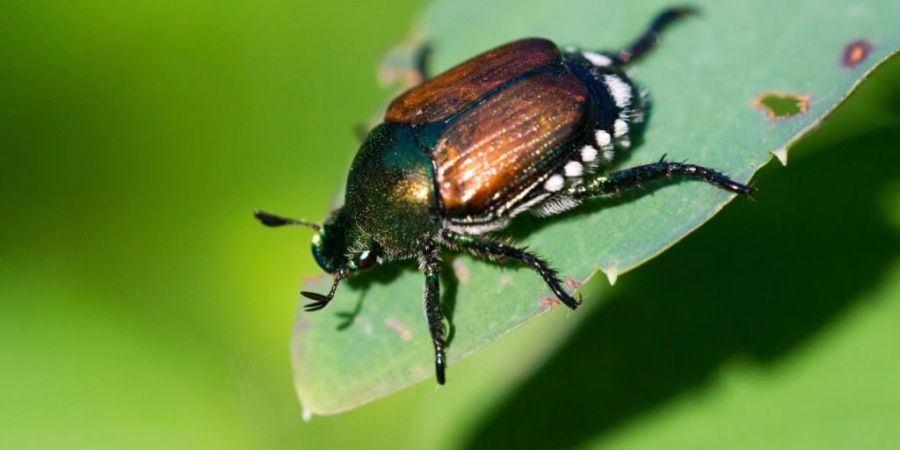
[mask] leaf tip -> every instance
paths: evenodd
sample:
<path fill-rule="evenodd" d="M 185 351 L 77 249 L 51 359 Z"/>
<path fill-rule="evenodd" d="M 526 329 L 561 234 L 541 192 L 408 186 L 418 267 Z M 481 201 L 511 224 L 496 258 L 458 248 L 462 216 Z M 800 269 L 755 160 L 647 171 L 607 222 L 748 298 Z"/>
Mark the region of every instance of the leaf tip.
<path fill-rule="evenodd" d="M 619 274 L 617 266 L 614 264 L 610 264 L 610 265 L 601 269 L 607 277 L 608 281 L 611 286 L 615 285 Z"/>
<path fill-rule="evenodd" d="M 769 152 L 778 159 L 782 166 L 787 166 L 788 162 L 788 152 L 786 147 L 782 147 L 777 149 Z"/>
<path fill-rule="evenodd" d="M 309 409 L 306 405 L 302 406 L 302 412 L 301 417 L 303 421 L 307 423 L 310 422 L 313 416 L 313 413 L 311 409 Z"/>

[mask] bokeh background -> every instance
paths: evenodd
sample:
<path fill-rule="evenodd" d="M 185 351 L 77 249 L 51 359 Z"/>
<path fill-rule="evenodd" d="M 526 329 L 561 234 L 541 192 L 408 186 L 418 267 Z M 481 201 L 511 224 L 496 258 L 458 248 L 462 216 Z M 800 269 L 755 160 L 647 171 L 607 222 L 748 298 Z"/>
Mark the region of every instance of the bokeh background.
<path fill-rule="evenodd" d="M 509 446 L 648 448 L 892 448 L 900 441 L 900 251 L 900 63 L 891 61 L 816 132 L 793 150 L 788 168 L 773 163 L 758 174 L 756 202 L 736 201 L 700 230 L 657 259 L 621 279 L 604 304 L 590 313 L 567 341 L 546 356 L 537 351 L 548 328 L 573 326 L 563 310 L 530 324 L 454 368 L 452 384 L 438 390 L 429 382 L 343 415 L 303 422 L 292 386 L 287 347 L 301 278 L 319 273 L 308 253 L 309 233 L 260 229 L 249 214 L 257 207 L 313 219 L 324 217 L 355 147 L 354 126 L 367 121 L 390 95 L 374 82 L 378 59 L 407 33 L 421 4 L 414 0 L 351 2 L 102 1 L 51 4 L 13 1 L 0 4 L 0 384 L 0 449 L 312 448 L 493 448 Z"/>

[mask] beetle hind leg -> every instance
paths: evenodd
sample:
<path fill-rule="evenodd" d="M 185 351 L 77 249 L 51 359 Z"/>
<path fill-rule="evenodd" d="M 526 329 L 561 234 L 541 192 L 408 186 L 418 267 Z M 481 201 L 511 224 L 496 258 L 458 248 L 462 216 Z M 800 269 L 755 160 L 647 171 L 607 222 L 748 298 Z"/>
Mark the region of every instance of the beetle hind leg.
<path fill-rule="evenodd" d="M 481 237 L 462 235 L 445 230 L 442 235 L 444 242 L 450 246 L 464 250 L 478 257 L 483 257 L 493 261 L 502 261 L 506 259 L 512 259 L 517 260 L 533 268 L 543 279 L 560 301 L 568 307 L 574 310 L 580 305 L 581 301 L 574 298 L 566 292 L 556 272 L 547 263 L 537 256 L 526 251 L 504 243 Z"/>
<path fill-rule="evenodd" d="M 659 41 L 659 36 L 662 31 L 676 21 L 689 15 L 695 15 L 699 13 L 698 9 L 687 6 L 685 7 L 676 7 L 668 8 L 659 13 L 642 35 L 640 36 L 626 48 L 618 52 L 617 57 L 621 65 L 627 64 L 638 60 L 655 47 Z"/>
<path fill-rule="evenodd" d="M 643 33 L 628 46 L 618 51 L 581 52 L 584 57 L 596 66 L 623 66 L 640 59 L 657 45 L 662 31 L 678 20 L 690 15 L 695 15 L 699 13 L 698 9 L 688 6 L 667 8 L 658 14 Z"/>
<path fill-rule="evenodd" d="M 594 197 L 605 197 L 619 195 L 627 191 L 642 187 L 645 183 L 662 179 L 689 178 L 702 180 L 719 188 L 734 193 L 748 195 L 754 192 L 754 188 L 740 183 L 733 180 L 715 170 L 697 165 L 673 162 L 668 162 L 663 159 L 658 162 L 634 167 L 614 172 L 588 180 L 583 184 L 570 188 L 567 194 L 576 199 L 582 199 Z"/>

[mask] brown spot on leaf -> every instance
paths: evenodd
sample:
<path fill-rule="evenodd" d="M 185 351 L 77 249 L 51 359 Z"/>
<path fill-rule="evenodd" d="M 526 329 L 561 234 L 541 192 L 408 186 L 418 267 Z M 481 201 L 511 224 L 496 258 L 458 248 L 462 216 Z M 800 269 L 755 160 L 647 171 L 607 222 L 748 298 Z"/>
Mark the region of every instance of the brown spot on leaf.
<path fill-rule="evenodd" d="M 540 299 L 538 303 L 539 305 L 539 309 L 543 312 L 549 311 L 560 303 L 555 298 L 549 297 L 545 297 Z"/>
<path fill-rule="evenodd" d="M 800 114 L 808 112 L 810 100 L 810 95 L 786 93 L 770 91 L 764 92 L 757 96 L 752 103 L 753 107 L 763 110 L 767 118 L 774 121 L 788 118 Z"/>
<path fill-rule="evenodd" d="M 565 284 L 569 289 L 576 290 L 580 289 L 582 287 L 582 283 L 572 278 L 566 278 L 564 282 Z"/>
<path fill-rule="evenodd" d="M 429 375 L 427 371 L 422 367 L 418 365 L 415 365 L 409 369 L 410 372 L 414 378 L 423 378 Z"/>
<path fill-rule="evenodd" d="M 410 330 L 402 323 L 393 317 L 390 317 L 385 320 L 385 325 L 389 328 L 397 332 L 401 340 L 406 341 L 410 341 L 412 338 L 412 334 Z"/>
<path fill-rule="evenodd" d="M 863 39 L 859 39 L 851 42 L 845 46 L 841 60 L 844 67 L 853 68 L 865 59 L 870 53 L 872 49 L 872 45 L 867 41 Z"/>

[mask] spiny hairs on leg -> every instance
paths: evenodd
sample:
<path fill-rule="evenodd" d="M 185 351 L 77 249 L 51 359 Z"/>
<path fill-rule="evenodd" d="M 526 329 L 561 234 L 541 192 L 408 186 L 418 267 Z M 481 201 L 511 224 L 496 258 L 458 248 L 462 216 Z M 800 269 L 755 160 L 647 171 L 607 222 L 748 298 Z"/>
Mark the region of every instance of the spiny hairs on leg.
<path fill-rule="evenodd" d="M 691 164 L 672 162 L 661 160 L 659 162 L 635 167 L 614 172 L 607 175 L 598 177 L 583 184 L 572 188 L 569 193 L 573 198 L 579 199 L 602 196 L 615 195 L 632 189 L 641 187 L 645 183 L 664 178 L 671 179 L 678 177 L 699 179 L 727 191 L 739 194 L 749 195 L 755 192 L 755 188 L 739 183 L 712 169 Z"/>
<path fill-rule="evenodd" d="M 529 266 L 537 272 L 561 302 L 571 309 L 575 309 L 582 303 L 568 294 L 562 286 L 562 282 L 555 271 L 541 258 L 525 250 L 502 242 L 498 242 L 488 238 L 461 235 L 445 230 L 442 235 L 442 241 L 448 245 L 468 252 L 476 256 L 486 258 L 493 261 L 502 261 L 506 259 L 516 260 Z"/>
<path fill-rule="evenodd" d="M 437 246 L 430 241 L 422 250 L 420 257 L 420 268 L 425 277 L 424 304 L 425 313 L 434 349 L 435 361 L 435 373 L 438 384 L 444 385 L 445 381 L 445 372 L 447 363 L 445 349 L 447 345 L 443 323 L 444 317 L 440 301 L 440 261 Z"/>

